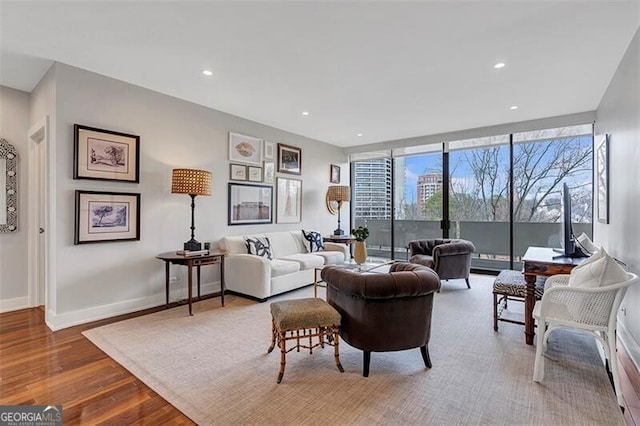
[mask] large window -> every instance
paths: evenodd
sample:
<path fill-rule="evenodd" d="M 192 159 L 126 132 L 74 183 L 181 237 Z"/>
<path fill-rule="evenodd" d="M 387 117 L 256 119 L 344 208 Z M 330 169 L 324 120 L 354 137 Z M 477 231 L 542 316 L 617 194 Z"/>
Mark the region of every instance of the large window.
<path fill-rule="evenodd" d="M 368 243 L 374 257 L 406 259 L 405 247 L 410 240 L 446 236 L 471 240 L 477 249 L 472 266 L 479 269 L 519 268 L 520 258 L 528 246 L 560 247 L 561 198 L 560 189 L 566 181 L 572 191 L 573 231 L 577 235 L 583 232 L 592 235 L 592 145 L 593 137 L 591 124 L 456 141 L 410 149 L 394 150 L 388 158 L 352 162 L 354 224 L 368 226 L 371 232 Z"/>

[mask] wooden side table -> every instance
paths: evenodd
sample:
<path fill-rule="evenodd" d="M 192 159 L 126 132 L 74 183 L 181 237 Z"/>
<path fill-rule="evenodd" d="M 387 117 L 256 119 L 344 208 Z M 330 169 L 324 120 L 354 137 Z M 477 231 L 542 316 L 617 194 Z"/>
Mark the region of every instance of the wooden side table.
<path fill-rule="evenodd" d="M 200 266 L 220 264 L 221 303 L 224 307 L 225 280 L 224 279 L 224 252 L 213 251 L 206 255 L 188 256 L 180 255 L 173 251 L 157 255 L 156 258 L 165 261 L 166 306 L 168 307 L 169 303 L 169 291 L 170 269 L 170 264 L 183 265 L 188 268 L 188 294 L 189 314 L 193 316 L 192 309 L 192 268 L 197 267 L 197 281 L 198 301 L 201 297 L 201 273 Z"/>
<path fill-rule="evenodd" d="M 342 243 L 348 245 L 355 243 L 356 239 L 352 236 L 340 236 L 331 235 L 327 236 L 323 236 L 323 241 L 325 242 Z"/>

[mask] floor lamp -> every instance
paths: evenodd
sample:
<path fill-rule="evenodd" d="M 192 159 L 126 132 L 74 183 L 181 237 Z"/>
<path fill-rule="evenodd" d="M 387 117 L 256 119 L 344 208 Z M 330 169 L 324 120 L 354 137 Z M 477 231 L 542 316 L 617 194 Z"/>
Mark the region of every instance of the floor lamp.
<path fill-rule="evenodd" d="M 328 197 L 329 201 L 334 201 L 338 203 L 338 229 L 334 230 L 333 235 L 337 236 L 341 236 L 345 235 L 344 231 L 341 229 L 340 218 L 340 212 L 343 202 L 347 202 L 350 201 L 350 186 L 329 186 L 328 191 Z"/>
<path fill-rule="evenodd" d="M 194 211 L 195 209 L 195 197 L 199 195 L 211 196 L 212 173 L 204 170 L 188 169 L 173 169 L 172 176 L 172 186 L 171 193 L 184 194 L 190 195 L 191 199 L 191 239 L 184 243 L 184 250 L 193 251 L 201 250 L 203 245 L 195 239 Z"/>

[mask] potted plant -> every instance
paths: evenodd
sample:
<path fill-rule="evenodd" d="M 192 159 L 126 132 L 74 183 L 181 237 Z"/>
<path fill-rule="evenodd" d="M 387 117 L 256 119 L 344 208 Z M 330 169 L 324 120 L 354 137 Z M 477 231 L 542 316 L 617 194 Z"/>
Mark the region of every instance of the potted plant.
<path fill-rule="evenodd" d="M 369 231 L 367 227 L 359 226 L 359 227 L 352 229 L 351 233 L 356 240 L 354 254 L 354 261 L 359 265 L 365 263 L 367 258 L 367 252 L 365 240 L 369 237 Z"/>

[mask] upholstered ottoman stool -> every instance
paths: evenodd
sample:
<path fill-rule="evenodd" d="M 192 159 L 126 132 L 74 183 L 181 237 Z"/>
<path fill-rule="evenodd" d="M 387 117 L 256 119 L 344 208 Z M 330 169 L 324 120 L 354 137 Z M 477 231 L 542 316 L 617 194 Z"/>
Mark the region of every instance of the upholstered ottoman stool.
<path fill-rule="evenodd" d="M 272 352 L 277 341 L 281 353 L 279 374 L 276 382 L 281 383 L 284 373 L 287 353 L 295 349 L 299 352 L 300 348 L 309 349 L 312 355 L 313 349 L 319 346 L 323 348 L 325 344 L 334 347 L 334 357 L 336 365 L 340 372 L 344 372 L 339 357 L 339 335 L 341 316 L 335 309 L 322 299 L 316 298 L 288 300 L 271 303 L 270 308 L 272 316 L 272 338 L 268 353 Z M 287 340 L 294 340 L 296 344 L 287 350 L 286 345 Z M 313 342 L 314 337 L 318 338 L 317 342 Z"/>
<path fill-rule="evenodd" d="M 494 331 L 498 331 L 498 321 L 502 321 L 507 322 L 524 325 L 524 322 L 506 318 L 501 318 L 502 311 L 507 308 L 507 304 L 508 300 L 513 300 L 524 301 L 526 294 L 526 283 L 523 275 L 521 271 L 511 270 L 502 270 L 495 279 L 493 287 L 494 323 Z M 541 300 L 544 290 L 544 285 L 546 281 L 546 277 L 538 277 L 536 281 L 535 296 L 536 300 Z"/>

